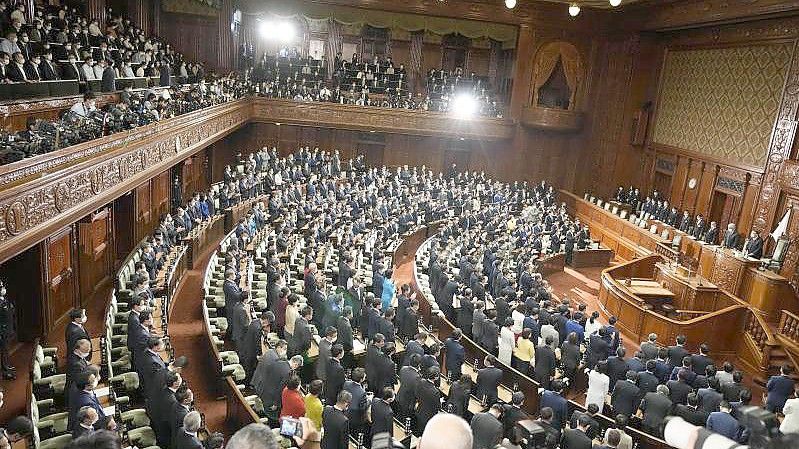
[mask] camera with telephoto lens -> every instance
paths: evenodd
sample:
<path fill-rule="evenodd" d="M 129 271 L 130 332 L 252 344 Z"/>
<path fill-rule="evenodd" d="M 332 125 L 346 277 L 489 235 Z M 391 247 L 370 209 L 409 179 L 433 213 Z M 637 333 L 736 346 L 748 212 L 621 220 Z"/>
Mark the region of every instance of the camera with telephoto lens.
<path fill-rule="evenodd" d="M 743 406 L 737 409 L 737 415 L 739 423 L 748 433 L 748 444 L 743 444 L 711 431 L 704 427 L 695 426 L 678 417 L 667 417 L 665 421 L 664 438 L 668 444 L 679 449 L 727 449 L 740 448 L 763 449 L 779 449 L 799 447 L 799 434 L 780 434 L 779 429 L 780 423 L 774 413 L 755 406 Z"/>

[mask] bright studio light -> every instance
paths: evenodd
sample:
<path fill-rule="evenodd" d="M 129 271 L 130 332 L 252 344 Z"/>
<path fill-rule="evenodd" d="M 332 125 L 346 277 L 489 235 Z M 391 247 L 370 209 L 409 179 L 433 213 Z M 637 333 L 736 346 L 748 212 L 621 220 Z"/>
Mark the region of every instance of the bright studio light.
<path fill-rule="evenodd" d="M 451 110 L 456 117 L 461 118 L 466 118 L 474 116 L 478 110 L 478 105 L 476 100 L 473 96 L 466 94 L 460 94 L 452 100 Z"/>
<path fill-rule="evenodd" d="M 282 21 L 278 22 L 268 21 L 263 21 L 259 26 L 259 32 L 262 38 L 269 40 L 272 40 L 284 42 L 289 42 L 293 40 L 295 36 L 295 30 L 293 26 L 290 22 Z"/>
<path fill-rule="evenodd" d="M 580 14 L 580 8 L 578 4 L 574 3 L 573 3 L 569 6 L 568 11 L 570 16 L 575 17 Z"/>
<path fill-rule="evenodd" d="M 622 1 L 623 0 L 609 0 L 609 2 L 611 6 L 616 7 L 620 5 Z"/>
<path fill-rule="evenodd" d="M 516 6 L 517 2 L 516 0 L 505 0 L 505 5 L 508 9 L 512 9 Z"/>

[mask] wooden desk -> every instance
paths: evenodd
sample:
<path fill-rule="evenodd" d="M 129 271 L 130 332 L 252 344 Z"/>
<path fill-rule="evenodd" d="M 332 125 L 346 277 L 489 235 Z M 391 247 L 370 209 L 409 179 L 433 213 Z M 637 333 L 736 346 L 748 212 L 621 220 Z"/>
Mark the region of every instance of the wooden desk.
<path fill-rule="evenodd" d="M 635 295 L 642 297 L 645 301 L 648 298 L 668 298 L 672 299 L 676 296 L 673 292 L 661 286 L 655 281 L 634 281 L 630 281 L 630 285 L 625 284 L 628 290 Z M 656 285 L 649 285 L 653 283 Z"/>
<path fill-rule="evenodd" d="M 644 341 L 650 332 L 654 332 L 664 341 L 672 341 L 678 334 L 686 335 L 692 350 L 704 341 L 722 358 L 735 358 L 745 317 L 748 313 L 747 305 L 742 301 L 716 288 L 714 299 L 717 308 L 685 307 L 680 296 L 675 297 L 674 306 L 679 309 L 709 310 L 709 313 L 694 317 L 685 317 L 669 318 L 662 314 L 644 307 L 645 298 L 638 296 L 625 283 L 625 279 L 641 277 L 640 273 L 649 273 L 659 282 L 671 280 L 672 284 L 667 284 L 667 290 L 672 290 L 670 285 L 680 285 L 686 290 L 695 292 L 689 283 L 679 284 L 679 278 L 667 276 L 668 272 L 659 270 L 659 264 L 662 260 L 660 256 L 653 255 L 648 257 L 623 264 L 604 270 L 601 277 L 599 298 L 601 307 L 606 314 L 618 317 L 618 325 L 622 331 L 638 341 Z M 648 282 L 642 288 L 654 289 Z"/>
<path fill-rule="evenodd" d="M 600 267 L 604 268 L 608 266 L 613 256 L 613 251 L 607 248 L 598 248 L 596 249 L 590 249 L 576 250 L 574 251 L 570 265 L 575 268 L 594 267 Z"/>

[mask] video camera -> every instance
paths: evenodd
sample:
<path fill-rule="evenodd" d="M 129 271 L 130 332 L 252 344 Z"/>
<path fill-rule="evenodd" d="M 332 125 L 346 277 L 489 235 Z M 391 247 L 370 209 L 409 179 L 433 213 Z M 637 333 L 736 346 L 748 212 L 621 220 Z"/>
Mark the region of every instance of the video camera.
<path fill-rule="evenodd" d="M 780 434 L 779 429 L 779 422 L 774 414 L 759 407 L 751 406 L 744 406 L 739 408 L 737 414 L 740 425 L 748 431 L 748 445 L 731 440 L 704 427 L 695 426 L 678 417 L 667 417 L 664 433 L 664 438 L 668 444 L 679 449 L 727 449 L 738 448 L 771 449 L 794 448 L 799 447 L 799 434 Z"/>

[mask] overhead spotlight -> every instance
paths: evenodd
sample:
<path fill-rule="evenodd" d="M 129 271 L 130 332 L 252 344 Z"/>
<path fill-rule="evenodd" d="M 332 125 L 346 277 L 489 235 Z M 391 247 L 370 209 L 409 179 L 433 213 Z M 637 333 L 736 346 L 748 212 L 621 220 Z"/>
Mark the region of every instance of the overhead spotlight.
<path fill-rule="evenodd" d="M 577 3 L 573 3 L 569 6 L 568 11 L 570 16 L 572 17 L 576 17 L 580 12 L 580 7 Z"/>
<path fill-rule="evenodd" d="M 516 0 L 505 0 L 505 5 L 508 9 L 512 9 L 516 6 L 517 2 Z"/>
<path fill-rule="evenodd" d="M 623 0 L 609 0 L 609 2 L 612 7 L 616 7 L 620 5 L 622 1 Z"/>
<path fill-rule="evenodd" d="M 280 40 L 284 42 L 290 42 L 294 40 L 295 34 L 295 30 L 293 26 L 290 22 L 280 22 L 277 26 L 276 33 L 276 37 Z"/>
<path fill-rule="evenodd" d="M 473 96 L 466 94 L 458 94 L 452 101 L 451 110 L 454 115 L 459 118 L 468 118 L 474 116 L 478 111 L 478 104 L 476 100 Z"/>
<path fill-rule="evenodd" d="M 266 39 L 270 38 L 273 32 L 274 24 L 268 21 L 261 21 L 258 27 L 258 31 L 262 38 Z"/>

